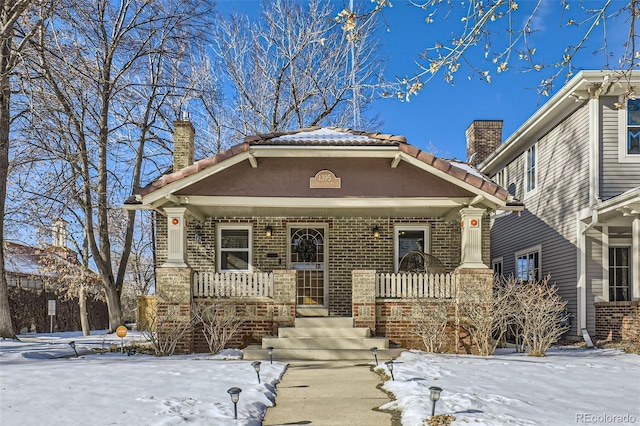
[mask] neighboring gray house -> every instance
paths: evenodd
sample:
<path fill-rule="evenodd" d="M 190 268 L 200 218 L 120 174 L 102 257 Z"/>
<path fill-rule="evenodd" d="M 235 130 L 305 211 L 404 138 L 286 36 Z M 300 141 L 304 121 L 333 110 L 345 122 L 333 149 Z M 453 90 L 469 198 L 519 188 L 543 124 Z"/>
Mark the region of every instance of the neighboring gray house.
<path fill-rule="evenodd" d="M 526 209 L 520 216 L 510 213 L 495 215 L 491 230 L 491 256 L 493 270 L 506 276 L 513 275 L 522 279 L 541 278 L 550 274 L 562 297 L 568 301 L 568 311 L 575 316 L 568 337 L 581 335 L 581 329 L 585 328 L 599 339 L 620 338 L 640 304 L 640 99 L 634 99 L 635 87 L 640 87 L 640 72 L 625 76 L 609 71 L 581 71 L 501 145 L 501 121 L 474 121 L 467 131 L 468 150 L 479 170 L 524 202 Z"/>

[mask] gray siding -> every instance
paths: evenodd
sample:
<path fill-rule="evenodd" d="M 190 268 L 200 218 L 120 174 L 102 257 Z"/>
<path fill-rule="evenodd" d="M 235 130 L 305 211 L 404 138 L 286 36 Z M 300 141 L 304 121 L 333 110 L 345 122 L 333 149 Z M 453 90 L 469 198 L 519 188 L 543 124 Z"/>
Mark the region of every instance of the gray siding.
<path fill-rule="evenodd" d="M 640 163 L 619 163 L 619 145 L 626 142 L 620 140 L 619 125 L 619 117 L 620 111 L 613 105 L 619 98 L 610 96 L 600 98 L 601 121 L 600 132 L 600 141 L 601 145 L 600 156 L 600 196 L 604 200 L 620 194 L 632 188 L 640 186 Z"/>
<path fill-rule="evenodd" d="M 586 274 L 586 301 L 587 307 L 593 307 L 595 302 L 601 301 L 604 296 L 603 281 L 603 245 L 601 232 L 591 231 L 587 234 L 585 252 L 587 253 Z M 591 336 L 595 336 L 595 309 L 587 309 L 587 328 Z"/>
<path fill-rule="evenodd" d="M 491 258 L 504 257 L 504 271 L 507 276 L 515 273 L 515 253 L 533 246 L 541 245 L 541 267 L 543 276 L 551 274 L 551 281 L 558 285 L 560 294 L 568 303 L 568 310 L 575 315 L 577 311 L 577 289 L 576 211 L 588 205 L 589 186 L 588 117 L 588 105 L 583 105 L 545 134 L 531 135 L 531 145 L 537 141 L 537 191 L 534 195 L 524 198 L 524 153 L 512 161 L 507 170 L 510 191 L 525 202 L 526 210 L 519 218 L 514 214 L 496 218 L 491 229 Z"/>

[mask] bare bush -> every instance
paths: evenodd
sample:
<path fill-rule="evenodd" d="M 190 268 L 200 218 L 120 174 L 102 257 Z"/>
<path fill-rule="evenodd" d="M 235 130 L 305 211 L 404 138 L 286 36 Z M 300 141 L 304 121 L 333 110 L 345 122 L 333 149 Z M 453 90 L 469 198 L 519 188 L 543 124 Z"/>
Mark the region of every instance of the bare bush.
<path fill-rule="evenodd" d="M 193 303 L 193 311 L 196 324 L 202 324 L 202 331 L 208 345 L 210 353 L 217 353 L 224 349 L 229 340 L 234 336 L 244 321 L 236 314 L 236 305 L 232 303 L 227 303 L 220 299 L 215 299 L 209 302 L 199 301 Z"/>
<path fill-rule="evenodd" d="M 449 323 L 449 310 L 451 302 L 423 298 L 417 300 L 413 306 L 411 321 L 416 325 L 414 332 L 422 338 L 425 347 L 428 352 L 437 353 L 442 352 L 447 340 L 446 328 Z"/>
<path fill-rule="evenodd" d="M 153 345 L 155 356 L 168 356 L 173 355 L 179 342 L 182 341 L 192 332 L 195 321 L 192 313 L 183 313 L 180 309 L 181 306 L 177 304 L 165 304 L 157 307 L 150 316 L 150 322 L 148 330 L 142 330 L 142 335 Z"/>
<path fill-rule="evenodd" d="M 522 337 L 523 348 L 528 346 L 529 356 L 544 356 L 546 352 L 569 328 L 566 324 L 567 317 L 566 304 L 557 293 L 557 287 L 548 283 L 550 276 L 541 281 L 518 282 L 514 278 L 509 280 L 508 285 L 514 288 L 511 300 L 516 313 L 513 317 L 513 321 Z"/>

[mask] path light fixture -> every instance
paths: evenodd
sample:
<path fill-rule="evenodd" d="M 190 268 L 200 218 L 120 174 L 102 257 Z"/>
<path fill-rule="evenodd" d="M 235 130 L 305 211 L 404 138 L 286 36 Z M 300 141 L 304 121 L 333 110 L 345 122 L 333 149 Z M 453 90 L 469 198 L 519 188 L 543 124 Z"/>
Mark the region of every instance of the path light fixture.
<path fill-rule="evenodd" d="M 440 395 L 442 391 L 442 388 L 434 386 L 430 386 L 432 387 L 429 387 L 430 393 L 430 398 L 432 402 L 432 410 L 431 416 L 432 418 L 435 414 L 435 408 L 436 402 L 440 399 Z"/>
<path fill-rule="evenodd" d="M 251 363 L 257 374 L 258 379 L 258 383 L 261 383 L 260 378 L 260 373 L 259 375 L 261 363 L 260 361 L 255 361 Z"/>
<path fill-rule="evenodd" d="M 376 366 L 378 365 L 378 360 L 377 356 L 378 352 L 378 348 L 376 347 L 371 347 L 370 349 L 375 358 Z"/>
<path fill-rule="evenodd" d="M 233 387 L 227 390 L 228 395 L 229 394 L 234 405 L 234 419 L 237 419 L 237 404 L 239 400 L 239 395 L 242 391 L 243 390 L 237 387 Z"/>
<path fill-rule="evenodd" d="M 270 362 L 272 365 L 273 361 L 272 357 L 273 355 L 274 347 L 270 346 L 266 348 L 268 354 L 270 359 Z"/>
<path fill-rule="evenodd" d="M 68 344 L 74 351 L 76 357 L 78 357 L 78 353 L 76 349 L 76 345 L 75 341 L 70 341 Z"/>
<path fill-rule="evenodd" d="M 393 381 L 395 381 L 395 379 L 393 373 L 393 362 L 392 360 L 388 360 L 390 361 L 385 362 L 385 364 L 389 370 L 390 373 Z"/>

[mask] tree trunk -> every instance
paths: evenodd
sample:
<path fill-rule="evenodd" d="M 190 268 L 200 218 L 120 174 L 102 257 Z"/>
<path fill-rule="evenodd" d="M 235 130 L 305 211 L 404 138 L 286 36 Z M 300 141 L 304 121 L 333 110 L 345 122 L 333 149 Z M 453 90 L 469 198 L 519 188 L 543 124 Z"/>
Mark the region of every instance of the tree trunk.
<path fill-rule="evenodd" d="M 115 332 L 116 328 L 124 324 L 121 305 L 120 294 L 113 286 L 104 286 L 105 294 L 107 303 L 109 320 L 109 332 Z"/>
<path fill-rule="evenodd" d="M 11 37 L 2 37 L 0 48 L 0 337 L 9 338 L 15 338 L 15 334 L 13 329 L 9 307 L 8 292 L 7 284 L 5 274 L 4 251 L 4 228 L 5 206 L 9 160 L 10 107 L 10 97 L 11 93 L 9 75 L 9 67 Z"/>
<path fill-rule="evenodd" d="M 79 302 L 80 319 L 83 336 L 90 336 L 90 329 L 88 315 L 87 310 L 86 295 L 86 291 L 85 286 L 83 283 L 80 287 L 78 297 Z"/>

